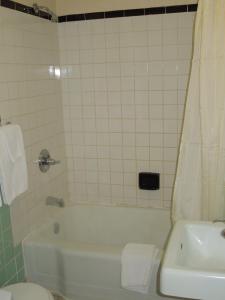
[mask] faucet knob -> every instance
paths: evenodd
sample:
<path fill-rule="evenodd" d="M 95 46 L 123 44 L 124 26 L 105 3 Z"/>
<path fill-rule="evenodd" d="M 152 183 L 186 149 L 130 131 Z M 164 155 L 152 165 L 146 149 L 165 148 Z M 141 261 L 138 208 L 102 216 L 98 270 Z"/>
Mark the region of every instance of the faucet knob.
<path fill-rule="evenodd" d="M 60 163 L 60 160 L 56 160 L 52 158 L 51 157 L 49 151 L 47 149 L 43 149 L 40 153 L 38 160 L 35 160 L 34 163 L 38 164 L 41 171 L 41 172 L 45 172 L 44 173 L 48 171 L 51 165 L 52 166 Z"/>

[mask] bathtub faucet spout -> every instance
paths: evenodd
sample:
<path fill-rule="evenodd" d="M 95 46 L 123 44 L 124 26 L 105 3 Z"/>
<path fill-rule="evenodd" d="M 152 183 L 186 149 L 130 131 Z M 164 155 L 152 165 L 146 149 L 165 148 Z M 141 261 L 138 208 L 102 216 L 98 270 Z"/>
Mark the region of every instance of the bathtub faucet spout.
<path fill-rule="evenodd" d="M 225 223 L 225 219 L 217 219 L 212 221 L 214 222 L 212 223 L 220 223 L 218 222 L 222 223 Z"/>
<path fill-rule="evenodd" d="M 48 196 L 46 199 L 46 205 L 52 206 L 63 207 L 65 206 L 64 199 L 60 198 L 52 197 L 53 196 Z"/>

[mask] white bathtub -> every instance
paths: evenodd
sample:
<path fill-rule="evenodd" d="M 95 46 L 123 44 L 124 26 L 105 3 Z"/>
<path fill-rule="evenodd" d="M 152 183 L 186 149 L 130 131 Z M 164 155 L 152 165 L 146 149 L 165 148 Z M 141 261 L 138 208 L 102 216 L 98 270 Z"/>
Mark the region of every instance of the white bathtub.
<path fill-rule="evenodd" d="M 148 295 L 144 295 L 122 289 L 120 286 L 120 258 L 122 249 L 126 243 L 131 242 L 156 244 L 162 250 L 170 229 L 169 211 L 165 210 L 109 207 L 89 206 L 74 206 L 76 207 L 63 209 L 59 216 L 49 224 L 34 232 L 27 237 L 23 243 L 26 271 L 28 279 L 38 283 L 52 290 L 58 291 L 70 299 L 79 300 L 148 300 L 152 300 L 165 299 L 157 294 L 156 281 L 158 269 L 161 257 L 162 251 L 155 262 L 154 271 L 154 279 L 152 280 L 150 290 Z M 56 223 L 59 224 L 60 230 L 56 235 L 54 232 L 54 227 Z"/>

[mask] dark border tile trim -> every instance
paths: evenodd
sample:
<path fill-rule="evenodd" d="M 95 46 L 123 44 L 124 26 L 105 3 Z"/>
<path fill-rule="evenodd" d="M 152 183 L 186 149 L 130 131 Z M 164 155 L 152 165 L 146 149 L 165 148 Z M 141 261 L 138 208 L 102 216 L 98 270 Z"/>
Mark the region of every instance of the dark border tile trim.
<path fill-rule="evenodd" d="M 27 6 L 20 3 L 15 3 L 15 10 L 17 10 L 22 12 L 26 11 L 24 12 L 30 12 L 30 7 Z"/>
<path fill-rule="evenodd" d="M 145 9 L 132 9 L 128 10 L 124 10 L 124 15 L 125 17 L 134 16 L 140 16 L 145 14 Z"/>
<path fill-rule="evenodd" d="M 12 9 L 15 9 L 15 5 L 16 6 L 14 1 L 8 0 L 1 0 L 1 6 Z"/>
<path fill-rule="evenodd" d="M 19 3 L 15 3 L 15 10 L 25 13 L 35 15 L 33 8 L 30 7 Z"/>
<path fill-rule="evenodd" d="M 74 14 L 65 16 L 66 17 L 66 21 L 68 22 L 75 21 L 84 21 L 85 19 L 85 18 L 84 14 Z"/>
<path fill-rule="evenodd" d="M 86 13 L 85 15 L 85 19 L 88 20 L 97 19 L 101 19 L 105 18 L 105 13 L 103 12 L 96 12 L 92 13 Z"/>
<path fill-rule="evenodd" d="M 122 10 L 119 10 L 115 11 L 109 11 L 105 12 L 105 18 L 111 18 L 124 17 L 124 11 Z"/>
<path fill-rule="evenodd" d="M 58 19 L 59 24 L 60 23 L 68 21 L 67 20 L 67 16 L 60 16 Z"/>
<path fill-rule="evenodd" d="M 178 6 L 170 6 L 166 7 L 166 13 L 174 13 L 187 12 L 188 10 L 188 6 L 186 5 L 180 5 Z"/>
<path fill-rule="evenodd" d="M 164 7 L 157 7 L 145 8 L 137 9 L 121 10 L 115 11 L 101 12 L 89 13 L 79 14 L 60 16 L 59 19 L 59 23 L 71 21 L 73 21 L 90 20 L 95 19 L 112 18 L 123 17 L 138 16 L 156 14 L 166 14 L 173 13 L 190 12 L 197 11 L 198 4 L 190 4 L 188 5 L 180 5 Z"/>
<path fill-rule="evenodd" d="M 166 10 L 166 8 L 164 7 L 153 7 L 151 8 L 146 8 L 145 11 L 145 15 L 158 14 L 165 14 Z"/>
<path fill-rule="evenodd" d="M 191 4 L 189 5 L 188 6 L 188 11 L 190 12 L 197 11 L 198 5 L 199 4 Z"/>
<path fill-rule="evenodd" d="M 51 19 L 51 15 L 45 12 L 41 11 L 40 12 L 37 16 L 37 13 L 36 15 L 32 7 L 24 5 L 20 3 L 10 0 L 0 0 L 0 6 L 4 7 L 18 11 L 28 14 L 29 14 L 42 18 L 50 20 Z"/>
<path fill-rule="evenodd" d="M 167 14 L 171 13 L 190 12 L 197 11 L 198 4 L 191 4 L 187 5 L 182 5 L 163 7 L 158 7 L 146 8 L 136 9 L 122 10 L 102 12 L 97 12 L 81 14 L 75 14 L 60 16 L 57 21 L 60 23 L 64 22 L 89 20 L 109 18 L 125 17 L 138 16 L 156 14 Z M 11 0 L 0 0 L 0 6 L 15 10 L 42 18 L 46 19 L 51 20 L 51 15 L 47 13 L 42 11 L 37 15 L 35 13 L 32 7 L 27 6 L 16 2 Z"/>

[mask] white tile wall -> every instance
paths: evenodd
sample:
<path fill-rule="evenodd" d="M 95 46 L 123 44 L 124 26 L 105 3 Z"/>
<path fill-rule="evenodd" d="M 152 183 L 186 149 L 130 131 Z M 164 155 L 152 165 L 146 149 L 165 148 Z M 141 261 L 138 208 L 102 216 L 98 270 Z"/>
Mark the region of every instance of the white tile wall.
<path fill-rule="evenodd" d="M 59 82 L 52 72 L 55 67 L 59 67 L 59 62 L 57 32 L 57 25 L 42 19 L 15 11 L 0 7 L 0 112 L 3 122 L 8 121 L 21 125 L 24 135 L 28 165 L 29 177 L 29 190 L 15 201 L 11 208 L 11 213 L 14 235 L 14 239 L 16 243 L 22 239 L 36 224 L 40 224 L 47 215 L 47 210 L 45 204 L 45 198 L 49 195 L 66 197 L 66 186 L 65 159 L 62 114 L 60 88 Z M 40 150 L 44 148 L 49 149 L 53 157 L 63 162 L 53 168 L 46 174 L 41 173 L 38 168 L 33 162 L 38 158 Z"/>
<path fill-rule="evenodd" d="M 177 146 L 179 141 L 192 46 L 192 32 L 194 13 L 147 16 L 65 23 L 59 24 L 57 33 L 57 25 L 48 21 L 0 7 L 0 112 L 2 120 L 20 124 L 24 133 L 29 175 L 29 190 L 15 201 L 11 208 L 11 212 L 15 242 L 19 242 L 34 226 L 41 223 L 49 215 L 45 205 L 45 197 L 49 195 L 67 198 L 67 184 L 69 185 L 70 203 L 93 203 L 107 205 L 115 205 L 169 208 L 170 204 L 177 156 Z M 136 185 L 139 171 L 161 172 L 161 191 L 140 191 Z M 47 174 L 42 174 L 34 163 L 43 147 L 49 149 L 53 157 L 61 160 L 61 164 L 54 167 Z M 61 84 L 55 73 L 60 64 L 59 57 L 58 38 L 60 45 L 61 73 Z M 65 163 L 65 143 L 68 172 Z M 61 91 L 63 98 L 63 116 L 62 114 Z"/>
<path fill-rule="evenodd" d="M 59 25 L 60 56 L 61 62 L 64 123 L 67 163 L 69 175 L 69 190 L 71 203 L 94 203 L 108 205 L 124 205 L 144 207 L 155 207 L 166 208 L 170 207 L 177 155 L 177 149 L 179 141 L 192 47 L 192 32 L 195 13 L 177 13 L 179 14 L 157 15 L 63 23 Z M 157 191 L 147 191 L 139 190 L 137 178 L 140 171 L 161 172 L 161 189 Z"/>

